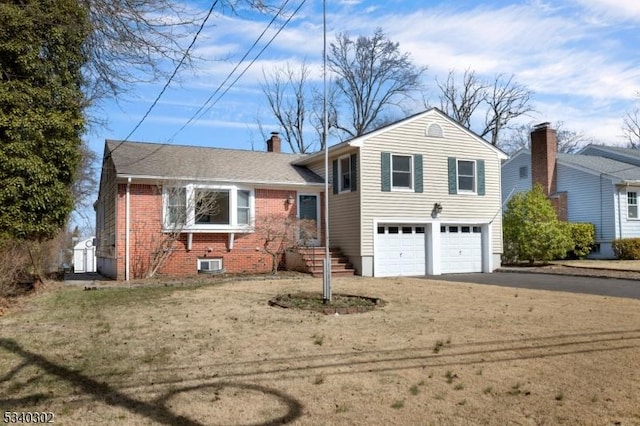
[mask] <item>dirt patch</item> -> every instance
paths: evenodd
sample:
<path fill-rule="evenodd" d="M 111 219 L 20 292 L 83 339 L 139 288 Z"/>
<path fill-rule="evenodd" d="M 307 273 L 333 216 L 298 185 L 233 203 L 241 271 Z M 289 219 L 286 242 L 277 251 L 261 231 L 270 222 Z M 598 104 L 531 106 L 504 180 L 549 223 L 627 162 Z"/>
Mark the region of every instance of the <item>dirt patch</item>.
<path fill-rule="evenodd" d="M 357 277 L 334 279 L 333 294 L 371 295 L 387 301 L 385 306 L 357 315 L 324 315 L 320 313 L 269 307 L 266 302 L 279 294 L 321 291 L 321 279 L 296 279 L 232 281 L 218 285 L 115 288 L 87 291 L 74 287 L 39 294 L 26 300 L 24 308 L 0 317 L 0 405 L 9 412 L 53 411 L 56 422 L 72 425 L 224 424 L 229 425 L 292 423 L 297 425 L 338 424 L 363 425 L 413 424 L 493 425 L 516 424 L 640 424 L 640 300 L 478 285 L 411 278 L 374 279 Z"/>
<path fill-rule="evenodd" d="M 327 314 L 336 314 L 343 315 L 367 312 L 376 308 L 384 306 L 384 301 L 378 298 L 372 297 L 341 294 L 332 294 L 331 302 L 325 303 L 322 293 L 316 292 L 298 292 L 279 295 L 269 300 L 268 305 L 284 308 L 307 310 Z"/>

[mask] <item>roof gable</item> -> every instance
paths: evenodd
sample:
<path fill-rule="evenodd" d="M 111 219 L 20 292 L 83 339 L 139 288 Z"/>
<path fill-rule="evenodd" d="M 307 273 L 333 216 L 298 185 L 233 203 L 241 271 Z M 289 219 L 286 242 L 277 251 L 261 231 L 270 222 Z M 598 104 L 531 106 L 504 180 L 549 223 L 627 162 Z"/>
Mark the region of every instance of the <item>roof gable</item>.
<path fill-rule="evenodd" d="M 498 148 L 492 145 L 481 137 L 456 121 L 437 108 L 431 108 L 427 110 L 410 116 L 362 135 L 329 147 L 329 155 L 344 151 L 351 147 L 362 147 L 368 140 L 389 132 L 418 120 L 431 116 L 436 116 L 440 119 L 444 119 L 474 140 L 491 150 L 502 160 L 508 158 L 507 154 Z M 298 161 L 297 164 L 309 164 L 325 154 L 321 151 Z"/>

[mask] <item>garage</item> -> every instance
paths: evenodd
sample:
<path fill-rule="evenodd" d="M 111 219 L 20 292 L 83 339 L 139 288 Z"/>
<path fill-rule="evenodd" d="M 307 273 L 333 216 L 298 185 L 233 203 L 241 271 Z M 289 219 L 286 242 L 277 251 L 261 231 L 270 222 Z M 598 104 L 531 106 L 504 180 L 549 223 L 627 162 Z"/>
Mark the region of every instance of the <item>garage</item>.
<path fill-rule="evenodd" d="M 482 227 L 479 225 L 457 224 L 447 224 L 441 226 L 441 273 L 459 273 L 482 272 Z"/>
<path fill-rule="evenodd" d="M 381 277 L 390 276 L 412 276 L 425 275 L 426 267 L 426 253 L 425 226 L 422 224 L 378 224 L 375 241 L 375 276 Z"/>

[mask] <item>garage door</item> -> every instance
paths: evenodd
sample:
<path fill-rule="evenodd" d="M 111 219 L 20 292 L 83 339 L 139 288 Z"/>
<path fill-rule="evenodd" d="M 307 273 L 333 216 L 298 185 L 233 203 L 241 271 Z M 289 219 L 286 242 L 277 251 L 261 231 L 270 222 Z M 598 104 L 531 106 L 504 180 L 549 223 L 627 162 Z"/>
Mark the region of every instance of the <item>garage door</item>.
<path fill-rule="evenodd" d="M 424 225 L 406 224 L 380 224 L 377 229 L 375 247 L 375 269 L 374 274 L 379 277 L 388 276 L 408 276 L 425 275 L 426 268 L 425 231 Z"/>
<path fill-rule="evenodd" d="M 482 272 L 482 251 L 481 226 L 454 224 L 441 225 L 441 250 L 442 256 L 441 273 L 455 273 Z"/>

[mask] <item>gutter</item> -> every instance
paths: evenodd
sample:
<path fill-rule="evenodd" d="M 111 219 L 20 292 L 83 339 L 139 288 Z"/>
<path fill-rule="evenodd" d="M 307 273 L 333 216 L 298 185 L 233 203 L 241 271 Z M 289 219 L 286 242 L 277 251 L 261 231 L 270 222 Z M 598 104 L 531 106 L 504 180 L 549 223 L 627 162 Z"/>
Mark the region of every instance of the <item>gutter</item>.
<path fill-rule="evenodd" d="M 129 177 L 127 183 L 126 191 L 125 212 L 125 281 L 130 281 L 130 193 L 131 177 Z"/>

